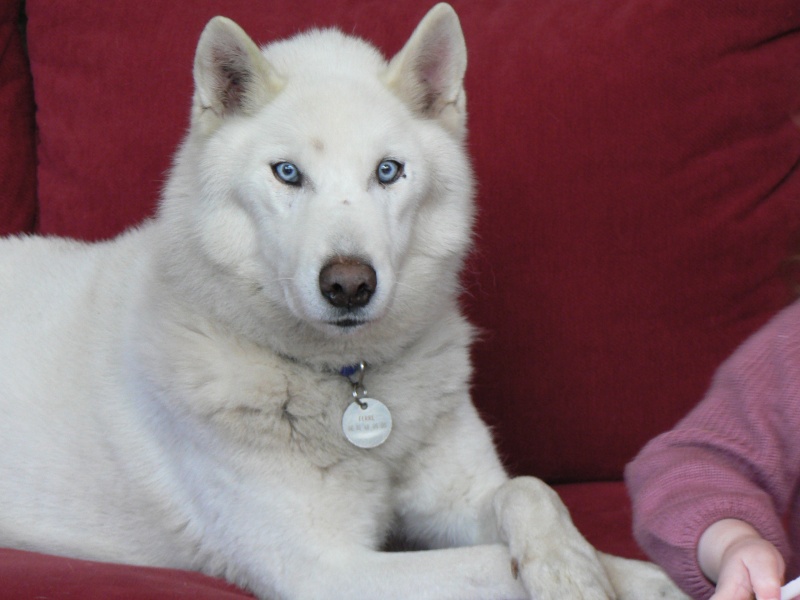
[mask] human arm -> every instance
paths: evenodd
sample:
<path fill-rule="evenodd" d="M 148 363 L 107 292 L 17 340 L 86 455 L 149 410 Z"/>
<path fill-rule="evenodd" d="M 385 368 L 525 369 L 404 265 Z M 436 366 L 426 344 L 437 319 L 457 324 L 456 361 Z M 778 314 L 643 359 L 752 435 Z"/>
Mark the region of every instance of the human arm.
<path fill-rule="evenodd" d="M 701 536 L 716 523 L 730 518 L 751 523 L 763 538 L 788 555 L 788 544 L 778 512 L 769 493 L 759 487 L 741 470 L 736 460 L 730 460 L 727 455 L 692 445 L 691 438 L 708 436 L 704 430 L 670 432 L 655 440 L 628 470 L 627 476 L 633 500 L 635 536 L 652 560 L 662 566 L 691 597 L 698 599 L 711 599 L 715 591 L 715 576 L 719 574 L 708 559 L 701 565 L 699 554 Z M 737 454 L 746 456 L 747 452 L 739 448 Z M 721 540 L 717 546 L 722 546 L 725 540 Z M 713 600 L 725 600 L 724 596 Z"/>
<path fill-rule="evenodd" d="M 720 368 L 705 399 L 674 429 L 652 440 L 627 469 L 626 476 L 633 502 L 635 534 L 639 542 L 651 558 L 662 566 L 694 598 L 711 598 L 715 587 L 698 563 L 698 546 L 701 535 L 717 521 L 733 518 L 748 522 L 785 557 L 790 551 L 780 517 L 790 508 L 800 471 L 800 446 L 796 434 L 800 426 L 800 406 L 796 381 L 800 381 L 800 306 L 799 302 L 788 309 L 749 340 Z"/>

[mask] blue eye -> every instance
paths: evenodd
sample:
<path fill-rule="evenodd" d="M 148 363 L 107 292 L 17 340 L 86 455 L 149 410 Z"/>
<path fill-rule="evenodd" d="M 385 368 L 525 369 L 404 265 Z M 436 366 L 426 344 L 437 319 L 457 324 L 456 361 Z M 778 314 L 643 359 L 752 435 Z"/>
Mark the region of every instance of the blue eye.
<path fill-rule="evenodd" d="M 273 172 L 277 179 L 288 185 L 295 186 L 300 186 L 302 182 L 302 175 L 297 166 L 290 162 L 283 161 L 273 164 L 272 167 Z"/>
<path fill-rule="evenodd" d="M 403 175 L 404 165 L 397 161 L 392 159 L 386 159 L 379 164 L 376 171 L 376 175 L 380 183 L 386 185 L 394 183 Z"/>

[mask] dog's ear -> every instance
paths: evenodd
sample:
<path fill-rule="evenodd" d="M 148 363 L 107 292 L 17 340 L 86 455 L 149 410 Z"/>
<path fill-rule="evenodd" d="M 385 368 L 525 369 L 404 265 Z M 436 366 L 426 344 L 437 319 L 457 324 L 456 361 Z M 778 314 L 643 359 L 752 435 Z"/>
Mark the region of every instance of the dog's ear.
<path fill-rule="evenodd" d="M 224 118 L 234 114 L 248 114 L 264 105 L 280 91 L 282 83 L 279 77 L 253 41 L 236 23 L 226 18 L 217 16 L 209 22 L 200 36 L 194 62 L 194 76 L 195 88 L 193 114 L 193 122 L 202 125 L 206 132 L 213 130 Z"/>
<path fill-rule="evenodd" d="M 463 85 L 467 61 L 466 45 L 457 15 L 451 6 L 444 2 L 433 7 L 419 24 L 402 50 L 391 60 L 387 72 L 387 84 L 418 113 L 429 118 L 439 119 L 449 130 L 458 135 L 463 135 L 466 125 L 466 102 Z"/>

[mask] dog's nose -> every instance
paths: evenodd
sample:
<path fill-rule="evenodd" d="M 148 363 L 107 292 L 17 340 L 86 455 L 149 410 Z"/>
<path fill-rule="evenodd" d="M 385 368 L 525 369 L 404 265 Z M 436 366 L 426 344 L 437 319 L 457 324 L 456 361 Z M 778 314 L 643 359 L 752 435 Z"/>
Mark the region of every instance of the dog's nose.
<path fill-rule="evenodd" d="M 377 274 L 372 266 L 355 257 L 335 257 L 322 268 L 319 275 L 319 288 L 322 295 L 330 304 L 338 308 L 358 308 L 367 305 L 375 291 L 377 284 Z"/>

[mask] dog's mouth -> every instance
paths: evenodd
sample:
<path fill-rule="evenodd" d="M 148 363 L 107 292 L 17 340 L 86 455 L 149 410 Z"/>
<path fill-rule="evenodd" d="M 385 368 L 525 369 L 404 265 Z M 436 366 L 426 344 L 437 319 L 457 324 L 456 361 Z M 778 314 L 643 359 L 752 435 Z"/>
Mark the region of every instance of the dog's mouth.
<path fill-rule="evenodd" d="M 363 319 L 348 317 L 337 319 L 338 320 L 329 321 L 328 324 L 343 330 L 351 330 L 362 326 L 367 324 L 369 322 L 365 319 Z"/>

